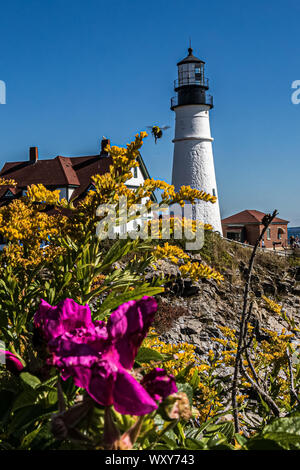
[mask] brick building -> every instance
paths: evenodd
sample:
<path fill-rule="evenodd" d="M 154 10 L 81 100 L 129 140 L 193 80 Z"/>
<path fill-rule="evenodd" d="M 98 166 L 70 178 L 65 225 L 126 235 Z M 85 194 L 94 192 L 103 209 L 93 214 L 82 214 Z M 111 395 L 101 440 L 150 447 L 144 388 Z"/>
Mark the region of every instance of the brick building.
<path fill-rule="evenodd" d="M 222 221 L 223 234 L 226 238 L 235 240 L 241 242 L 247 242 L 251 245 L 254 245 L 256 241 L 263 229 L 262 219 L 265 215 L 265 213 L 255 210 L 245 210 L 224 219 Z M 287 227 L 288 221 L 280 218 L 276 217 L 268 228 L 264 238 L 264 244 L 266 248 L 272 248 L 281 249 L 288 245 L 288 232 Z"/>

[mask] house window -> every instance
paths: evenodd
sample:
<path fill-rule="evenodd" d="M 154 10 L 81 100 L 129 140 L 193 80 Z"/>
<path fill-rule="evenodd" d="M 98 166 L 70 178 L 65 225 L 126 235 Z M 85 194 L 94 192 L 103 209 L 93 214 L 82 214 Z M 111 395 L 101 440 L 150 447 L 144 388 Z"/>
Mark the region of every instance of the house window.
<path fill-rule="evenodd" d="M 267 230 L 267 240 L 271 240 L 271 230 L 269 227 Z"/>
<path fill-rule="evenodd" d="M 137 167 L 134 167 L 134 176 L 133 174 L 134 178 L 137 178 L 138 177 L 137 172 Z"/>
<path fill-rule="evenodd" d="M 91 191 L 95 192 L 95 188 L 94 184 L 91 183 L 88 187 L 86 191 L 86 193 L 89 193 Z"/>
<path fill-rule="evenodd" d="M 237 241 L 241 242 L 241 233 L 239 232 L 227 232 L 227 237 L 228 239 Z"/>
<path fill-rule="evenodd" d="M 281 240 L 282 240 L 282 236 L 284 232 L 285 231 L 281 228 L 279 228 L 278 231 L 278 239 Z"/>
<path fill-rule="evenodd" d="M 64 187 L 57 187 L 59 188 L 55 188 L 60 191 L 59 196 L 59 200 L 64 199 L 62 198 L 67 199 L 67 189 Z"/>

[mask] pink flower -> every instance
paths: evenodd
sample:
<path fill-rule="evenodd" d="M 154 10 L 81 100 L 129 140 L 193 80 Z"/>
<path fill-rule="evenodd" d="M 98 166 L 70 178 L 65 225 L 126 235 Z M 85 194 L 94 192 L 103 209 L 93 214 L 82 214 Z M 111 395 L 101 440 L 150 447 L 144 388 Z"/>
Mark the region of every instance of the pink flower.
<path fill-rule="evenodd" d="M 0 359 L 4 354 L 4 361 L 3 361 L 5 364 L 7 369 L 14 374 L 17 375 L 24 369 L 24 367 L 20 360 L 17 357 L 17 356 L 9 351 L 0 350 Z M 2 362 L 1 360 L 0 363 Z"/>
<path fill-rule="evenodd" d="M 41 329 L 47 341 L 49 341 L 56 337 L 61 335 L 66 331 L 70 331 L 76 328 L 93 326 L 90 309 L 89 309 L 88 305 L 82 306 L 78 304 L 72 299 L 65 299 L 56 306 L 52 306 L 42 299 L 39 308 L 34 317 L 34 323 L 37 328 Z"/>
<path fill-rule="evenodd" d="M 139 301 L 133 300 L 123 304 L 116 309 L 111 315 L 107 323 L 107 328 L 110 341 L 114 343 L 115 347 L 118 352 L 120 359 L 120 361 L 125 368 L 130 369 L 133 367 L 134 361 L 139 348 L 149 329 L 154 319 L 154 316 L 157 309 L 157 303 L 153 298 L 145 296 Z"/>
<path fill-rule="evenodd" d="M 101 322 L 92 322 L 89 306 L 82 307 L 73 301 L 71 314 L 76 311 L 76 321 L 81 325 L 74 327 L 74 321 L 68 318 L 68 307 L 70 299 L 65 300 L 66 306 L 63 301 L 56 307 L 49 306 L 53 314 L 51 325 L 43 315 L 44 309 L 44 304 L 42 304 L 42 316 L 39 311 L 35 316 L 36 325 L 41 327 L 48 341 L 48 346 L 53 355 L 52 363 L 61 370 L 63 380 L 72 376 L 76 385 L 85 389 L 94 400 L 104 406 L 114 405 L 115 409 L 122 414 L 144 415 L 150 413 L 157 408 L 157 404 L 145 390 L 128 371 L 133 366 L 135 357 L 141 344 L 147 333 L 155 314 L 157 307 L 155 300 L 146 296 L 138 301 L 130 301 L 122 305 L 112 313 L 107 323 Z M 80 309 L 87 309 L 84 314 L 80 315 Z M 63 322 L 61 312 L 64 312 Z"/>
<path fill-rule="evenodd" d="M 155 368 L 143 377 L 141 384 L 147 391 L 152 398 L 157 401 L 162 401 L 168 396 L 178 392 L 176 384 L 175 379 L 173 375 L 168 375 L 164 369 L 159 368 Z"/>

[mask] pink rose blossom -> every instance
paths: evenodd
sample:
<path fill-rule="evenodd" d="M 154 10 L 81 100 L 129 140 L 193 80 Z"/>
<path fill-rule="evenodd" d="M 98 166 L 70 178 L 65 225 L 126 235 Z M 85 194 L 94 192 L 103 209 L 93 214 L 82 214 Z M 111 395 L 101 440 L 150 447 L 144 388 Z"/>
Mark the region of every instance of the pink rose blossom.
<path fill-rule="evenodd" d="M 62 302 L 56 307 L 52 307 L 43 302 L 35 316 L 36 326 L 42 329 L 47 340 L 49 349 L 52 354 L 52 363 L 61 370 L 62 379 L 66 379 L 71 376 L 78 387 L 84 388 L 95 401 L 104 406 L 114 405 L 115 409 L 122 414 L 142 415 L 150 413 L 157 408 L 157 404 L 144 388 L 128 371 L 133 367 L 135 357 L 142 342 L 145 337 L 152 322 L 157 308 L 156 302 L 153 298 L 145 296 L 141 300 L 124 303 L 112 313 L 107 323 L 103 322 L 92 322 L 89 306 L 80 306 L 70 299 Z M 47 314 L 50 310 L 52 319 L 48 321 Z M 75 311 L 75 318 L 71 317 Z M 70 312 L 67 308 L 72 307 Z"/>
<path fill-rule="evenodd" d="M 162 401 L 168 396 L 172 394 L 177 393 L 178 390 L 176 384 L 175 379 L 173 375 L 168 375 L 164 369 L 159 368 L 155 368 L 143 377 L 141 384 L 147 391 L 152 398 L 157 401 Z"/>
<path fill-rule="evenodd" d="M 16 375 L 18 375 L 24 368 L 23 364 L 21 362 L 17 357 L 17 356 L 9 351 L 0 350 L 0 358 L 3 354 L 4 356 L 4 363 L 9 371 Z"/>
<path fill-rule="evenodd" d="M 78 304 L 72 299 L 65 299 L 56 306 L 52 306 L 42 299 L 39 308 L 34 317 L 34 323 L 37 328 L 41 329 L 47 341 L 49 341 L 56 337 L 61 335 L 66 331 L 70 331 L 77 328 L 93 326 L 90 309 L 88 305 L 83 306 Z"/>

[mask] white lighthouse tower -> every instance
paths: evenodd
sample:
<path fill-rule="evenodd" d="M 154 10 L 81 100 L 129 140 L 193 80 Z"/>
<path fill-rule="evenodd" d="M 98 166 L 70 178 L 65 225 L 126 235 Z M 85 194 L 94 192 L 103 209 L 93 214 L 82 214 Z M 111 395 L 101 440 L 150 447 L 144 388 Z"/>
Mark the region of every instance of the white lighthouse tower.
<path fill-rule="evenodd" d="M 213 139 L 210 131 L 209 112 L 213 105 L 212 96 L 206 93 L 209 88 L 207 79 L 204 70 L 205 62 L 194 56 L 191 46 L 188 50 L 188 56 L 177 64 L 178 68 L 178 78 L 175 82 L 175 90 L 177 94 L 171 101 L 171 109 L 175 111 L 176 117 L 173 164 L 172 183 L 177 191 L 184 185 L 188 185 L 195 189 L 202 190 L 218 197 L 214 165 L 212 146 Z M 214 230 L 222 234 L 219 205 L 218 200 L 214 204 L 199 200 L 195 207 L 195 218 L 205 223 L 212 225 Z"/>

